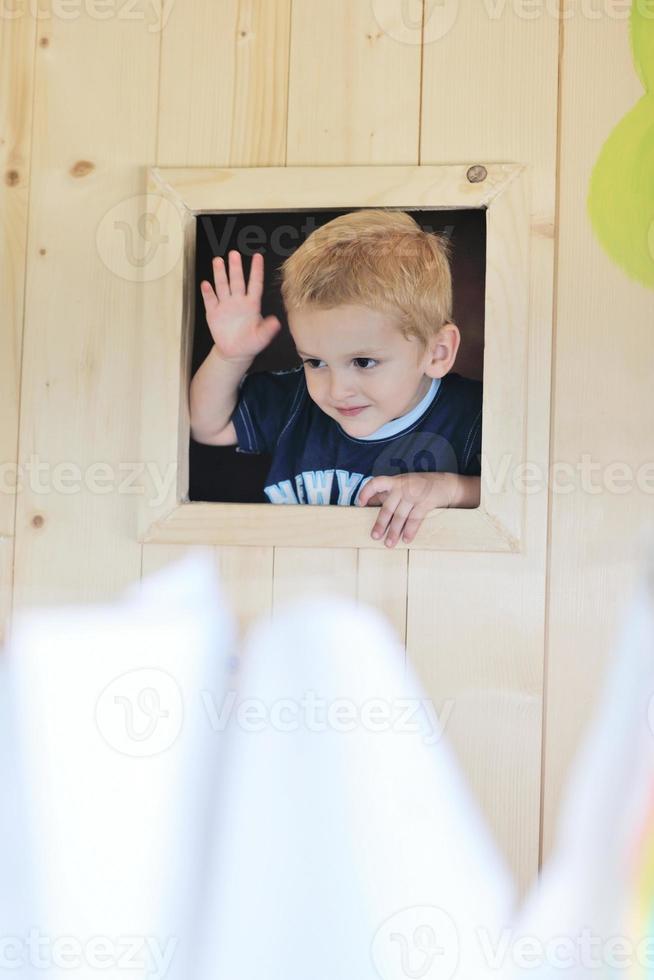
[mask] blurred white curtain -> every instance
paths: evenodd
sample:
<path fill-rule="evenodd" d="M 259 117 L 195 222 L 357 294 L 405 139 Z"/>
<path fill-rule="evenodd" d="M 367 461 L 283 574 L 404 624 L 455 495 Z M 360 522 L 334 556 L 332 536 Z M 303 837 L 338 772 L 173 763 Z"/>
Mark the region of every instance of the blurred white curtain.
<path fill-rule="evenodd" d="M 433 707 L 408 666 L 400 642 L 379 612 L 344 599 L 308 596 L 278 608 L 272 622 L 258 621 L 248 633 L 241 657 L 210 549 L 197 549 L 105 605 L 30 610 L 16 615 L 5 660 L 0 666 L 0 968 L 30 980 L 35 976 L 227 980 L 458 980 L 529 977 L 541 980 L 652 976 L 632 951 L 631 973 L 613 970 L 611 936 L 637 941 L 634 927 L 652 913 L 653 883 L 641 880 L 647 847 L 654 853 L 654 754 L 652 750 L 654 652 L 651 590 L 645 581 L 627 612 L 598 711 L 571 773 L 555 854 L 521 910 L 515 911 L 513 883 L 457 765 Z M 449 656 L 434 639 L 434 656 Z"/>
<path fill-rule="evenodd" d="M 483 977 L 482 949 L 475 939 L 478 928 L 494 933 L 508 921 L 514 888 L 445 740 L 433 707 L 404 663 L 404 651 L 380 613 L 342 598 L 304 598 L 280 609 L 272 624 L 259 624 L 248 634 L 238 703 L 232 717 L 218 844 L 212 866 L 198 977 L 249 980 L 319 980 L 424 977 Z M 434 656 L 449 655 L 435 643 Z"/>
<path fill-rule="evenodd" d="M 18 825 L 0 841 L 3 868 L 12 864 L 15 851 L 30 856 L 36 872 L 29 913 L 10 926 L 11 956 L 27 971 L 55 978 L 189 978 L 205 870 L 205 856 L 211 832 L 220 738 L 205 722 L 201 696 L 223 697 L 230 683 L 236 626 L 226 608 L 210 552 L 203 550 L 129 588 L 121 601 L 104 605 L 47 608 L 19 613 L 14 620 L 4 671 L 12 688 L 15 723 L 13 735 L 3 732 L 3 781 L 14 751 L 19 753 L 27 803 Z M 12 883 L 2 876 L 0 907 L 12 905 Z M 4 792 L 0 809 L 4 826 L 14 803 Z"/>

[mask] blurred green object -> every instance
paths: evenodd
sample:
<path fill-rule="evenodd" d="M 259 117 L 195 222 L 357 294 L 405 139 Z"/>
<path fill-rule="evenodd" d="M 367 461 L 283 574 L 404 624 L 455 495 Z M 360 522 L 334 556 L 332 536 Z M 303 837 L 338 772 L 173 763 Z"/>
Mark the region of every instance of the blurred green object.
<path fill-rule="evenodd" d="M 601 150 L 591 176 L 588 200 L 588 209 L 594 231 L 607 253 L 630 277 L 654 289 L 654 4 L 649 0 L 633 0 L 630 21 L 630 40 L 637 72 L 647 92 L 614 129 Z"/>

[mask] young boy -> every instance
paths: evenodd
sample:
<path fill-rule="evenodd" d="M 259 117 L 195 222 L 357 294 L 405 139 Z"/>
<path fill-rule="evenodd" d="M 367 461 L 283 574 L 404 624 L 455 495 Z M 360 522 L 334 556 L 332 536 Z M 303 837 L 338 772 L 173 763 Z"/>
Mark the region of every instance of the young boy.
<path fill-rule="evenodd" d="M 341 216 L 315 230 L 281 266 L 281 289 L 290 331 L 303 364 L 299 368 L 245 375 L 255 356 L 268 345 L 281 325 L 276 316 L 260 317 L 264 257 L 254 254 L 246 292 L 239 252 L 229 251 L 229 283 L 222 258 L 212 260 L 216 290 L 205 280 L 200 285 L 214 346 L 193 378 L 190 390 L 191 434 L 196 441 L 212 445 L 238 445 L 238 452 L 273 454 L 264 492 L 273 504 L 382 505 L 371 535 L 394 547 L 402 532 L 404 542 L 412 541 L 425 515 L 434 508 L 479 506 L 482 384 L 451 372 L 460 342 L 460 331 L 451 321 L 452 290 L 447 241 L 425 231 L 405 212 L 369 208 Z"/>

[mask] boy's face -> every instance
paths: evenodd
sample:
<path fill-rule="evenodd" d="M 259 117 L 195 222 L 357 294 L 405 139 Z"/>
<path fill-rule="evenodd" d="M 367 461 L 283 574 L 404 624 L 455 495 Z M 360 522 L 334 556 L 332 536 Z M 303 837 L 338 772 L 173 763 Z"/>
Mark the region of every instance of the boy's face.
<path fill-rule="evenodd" d="M 458 346 L 458 330 L 452 324 L 450 332 L 443 330 L 444 342 L 440 342 L 440 333 L 424 353 L 417 339 L 404 339 L 395 318 L 363 307 L 345 305 L 330 309 L 297 310 L 288 314 L 290 331 L 304 366 L 309 396 L 325 413 L 336 420 L 347 433 L 355 437 L 370 435 L 386 423 L 405 414 L 417 405 L 427 392 L 434 377 L 442 377 L 451 368 Z M 361 409 L 351 414 L 345 410 Z"/>

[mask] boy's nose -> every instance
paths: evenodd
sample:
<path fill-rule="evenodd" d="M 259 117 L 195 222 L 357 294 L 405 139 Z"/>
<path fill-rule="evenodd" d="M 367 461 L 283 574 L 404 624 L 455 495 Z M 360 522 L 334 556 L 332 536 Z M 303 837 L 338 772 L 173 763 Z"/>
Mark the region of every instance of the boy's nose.
<path fill-rule="evenodd" d="M 356 393 L 353 387 L 345 381 L 335 379 L 330 383 L 329 393 L 332 404 L 340 406 L 344 405 L 349 399 L 351 400 Z"/>

